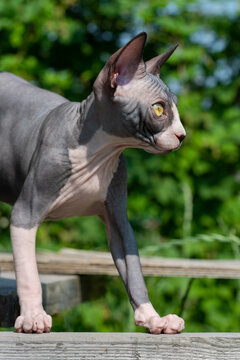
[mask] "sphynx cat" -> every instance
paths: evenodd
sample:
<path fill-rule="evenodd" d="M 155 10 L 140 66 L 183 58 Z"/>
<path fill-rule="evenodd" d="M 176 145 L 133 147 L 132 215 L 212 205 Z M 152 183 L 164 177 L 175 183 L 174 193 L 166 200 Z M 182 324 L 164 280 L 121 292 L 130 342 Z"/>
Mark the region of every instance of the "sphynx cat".
<path fill-rule="evenodd" d="M 143 61 L 143 50 L 146 39 L 146 33 L 141 33 L 112 55 L 98 76 L 94 84 L 92 93 L 82 103 L 72 102 L 59 95 L 39 88 L 12 74 L 4 72 L 0 73 L 0 200 L 12 205 L 10 228 L 20 308 L 20 316 L 16 319 L 15 326 L 17 332 L 36 333 L 49 332 L 51 328 L 51 317 L 47 315 L 42 306 L 42 292 L 37 269 L 35 253 L 35 240 L 38 227 L 45 220 L 56 220 L 73 216 L 86 216 L 97 215 L 105 224 L 110 249 L 115 263 L 127 291 L 134 313 L 135 324 L 146 327 L 150 333 L 179 333 L 184 327 L 184 321 L 176 315 L 168 315 L 160 317 L 151 304 L 143 277 L 135 238 L 127 217 L 127 178 L 126 165 L 122 152 L 126 147 L 140 148 L 154 154 L 164 154 L 178 149 L 185 136 L 185 131 L 180 121 L 177 106 L 177 99 L 159 77 L 161 67 L 173 52 L 177 46 L 146 62 Z"/>

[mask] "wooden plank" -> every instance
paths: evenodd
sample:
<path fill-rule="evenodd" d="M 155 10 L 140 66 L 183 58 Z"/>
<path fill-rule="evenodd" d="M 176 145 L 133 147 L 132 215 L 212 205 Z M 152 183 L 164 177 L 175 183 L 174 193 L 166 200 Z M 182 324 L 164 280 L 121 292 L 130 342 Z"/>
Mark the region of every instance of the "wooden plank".
<path fill-rule="evenodd" d="M 240 348 L 240 333 L 185 333 L 174 335 L 154 335 L 139 333 L 54 333 L 37 335 L 35 334 L 19 334 L 7 332 L 2 332 L 0 335 L 0 360 L 4 360 L 9 359 L 14 360 L 39 359 L 56 359 L 69 360 L 73 359 L 102 360 L 110 360 L 114 359 L 123 360 L 166 360 L 239 360 Z"/>
<path fill-rule="evenodd" d="M 172 277 L 181 276 L 196 278 L 217 278 L 240 279 L 240 260 L 208 260 L 186 259 L 175 259 L 155 257 L 146 257 L 142 256 L 141 260 L 144 276 L 168 276 Z M 117 271 L 114 264 L 110 253 L 68 249 L 64 249 L 57 253 L 47 252 L 37 253 L 38 268 L 41 273 L 68 274 L 103 275 L 117 275 Z M 13 271 L 12 255 L 9 253 L 0 253 L 0 267 L 6 271 Z"/>
<path fill-rule="evenodd" d="M 48 314 L 55 314 L 78 304 L 82 301 L 80 283 L 80 278 L 76 275 L 55 275 L 41 274 L 40 277 L 43 293 L 43 305 Z M 19 313 L 18 297 L 17 297 L 15 276 L 13 272 L 7 273 L 1 273 L 0 282 L 0 327 L 10 327 L 14 325 L 15 320 Z"/>

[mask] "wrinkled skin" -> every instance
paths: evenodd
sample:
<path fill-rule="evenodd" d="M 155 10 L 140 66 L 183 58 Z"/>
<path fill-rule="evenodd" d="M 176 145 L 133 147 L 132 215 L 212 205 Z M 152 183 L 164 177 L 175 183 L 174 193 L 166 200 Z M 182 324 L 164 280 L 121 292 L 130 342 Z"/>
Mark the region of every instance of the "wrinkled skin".
<path fill-rule="evenodd" d="M 42 293 L 36 264 L 35 249 L 36 231 L 43 220 L 56 220 L 74 215 L 83 216 L 98 215 L 105 225 L 110 249 L 117 268 L 125 286 L 134 312 L 135 323 L 146 328 L 149 332 L 155 334 L 166 333 L 171 334 L 179 332 L 184 328 L 184 321 L 176 315 L 159 316 L 150 302 L 141 269 L 137 246 L 133 231 L 127 217 L 127 174 L 125 162 L 121 153 L 127 147 L 141 148 L 153 154 L 164 154 L 178 149 L 185 136 L 185 131 L 181 123 L 177 109 L 177 99 L 160 79 L 159 74 L 161 67 L 175 49 L 175 47 L 144 64 L 141 56 L 147 35 L 143 32 L 114 54 L 113 54 L 95 81 L 92 94 L 81 103 L 74 103 L 56 94 L 38 88 L 11 74 L 0 73 L 0 139 L 2 151 L 0 157 L 0 200 L 13 205 L 11 216 L 11 235 L 17 283 L 21 312 L 15 323 L 16 332 L 36 333 L 49 332 L 51 328 L 51 317 L 42 309 Z M 161 104 L 163 112 L 160 116 L 154 113 L 153 104 Z"/>

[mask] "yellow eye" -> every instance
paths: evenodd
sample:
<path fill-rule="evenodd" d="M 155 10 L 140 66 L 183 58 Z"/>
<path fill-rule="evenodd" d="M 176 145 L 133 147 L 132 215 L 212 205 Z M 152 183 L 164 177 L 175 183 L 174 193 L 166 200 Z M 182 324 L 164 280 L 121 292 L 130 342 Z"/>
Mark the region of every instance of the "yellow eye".
<path fill-rule="evenodd" d="M 151 107 L 153 107 L 153 109 L 157 116 L 161 116 L 163 114 L 163 110 L 164 110 L 162 105 L 160 104 L 155 104 Z"/>

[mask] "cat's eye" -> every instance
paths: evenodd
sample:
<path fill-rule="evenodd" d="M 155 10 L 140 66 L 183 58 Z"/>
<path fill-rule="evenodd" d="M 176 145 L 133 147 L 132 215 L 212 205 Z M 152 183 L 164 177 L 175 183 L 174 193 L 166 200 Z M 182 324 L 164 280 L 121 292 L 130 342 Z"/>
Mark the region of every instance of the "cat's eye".
<path fill-rule="evenodd" d="M 161 116 L 162 115 L 164 110 L 162 105 L 160 104 L 155 104 L 153 105 L 152 106 L 154 111 L 157 116 Z"/>

